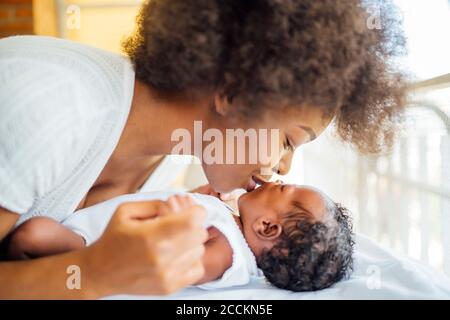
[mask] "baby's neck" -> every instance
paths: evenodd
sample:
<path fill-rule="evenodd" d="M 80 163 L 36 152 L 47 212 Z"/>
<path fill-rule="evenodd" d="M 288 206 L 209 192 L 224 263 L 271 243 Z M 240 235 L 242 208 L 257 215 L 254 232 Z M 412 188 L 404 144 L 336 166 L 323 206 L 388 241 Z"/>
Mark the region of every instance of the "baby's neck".
<path fill-rule="evenodd" d="M 232 214 L 234 219 L 239 227 L 241 231 L 242 233 L 243 231 L 243 227 L 240 217 L 234 214 Z"/>

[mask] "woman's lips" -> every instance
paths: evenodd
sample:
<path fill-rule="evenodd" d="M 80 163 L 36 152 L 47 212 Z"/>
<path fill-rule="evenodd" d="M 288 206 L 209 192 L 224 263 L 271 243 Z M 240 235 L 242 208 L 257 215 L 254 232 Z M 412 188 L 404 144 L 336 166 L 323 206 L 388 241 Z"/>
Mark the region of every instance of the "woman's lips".
<path fill-rule="evenodd" d="M 266 183 L 268 182 L 256 176 L 252 176 L 252 179 L 257 183 L 255 184 L 262 185 Z"/>
<path fill-rule="evenodd" d="M 254 176 L 252 176 L 249 180 L 249 181 L 246 187 L 245 188 L 248 192 L 253 191 L 257 186 L 258 185 L 262 185 L 266 183 L 267 182 L 258 177 Z"/>

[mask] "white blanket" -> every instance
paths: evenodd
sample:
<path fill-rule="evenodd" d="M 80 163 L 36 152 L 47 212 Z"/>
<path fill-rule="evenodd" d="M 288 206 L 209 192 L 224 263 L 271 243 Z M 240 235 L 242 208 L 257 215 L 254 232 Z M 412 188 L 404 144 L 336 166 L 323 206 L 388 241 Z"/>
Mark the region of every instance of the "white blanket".
<path fill-rule="evenodd" d="M 256 260 L 232 214 L 232 209 L 227 206 L 224 202 L 212 196 L 194 193 L 188 193 L 194 202 L 204 207 L 207 213 L 204 225 L 205 229 L 213 226 L 217 228 L 226 238 L 233 252 L 232 256 L 233 260 L 232 264 L 219 279 L 200 285 L 201 289 L 210 290 L 239 285 L 248 284 L 252 276 L 261 276 L 262 272 L 257 267 Z M 99 239 L 119 205 L 125 202 L 145 201 L 154 200 L 166 200 L 171 196 L 177 194 L 188 194 L 171 191 L 159 191 L 157 192 L 146 192 L 123 195 L 81 210 L 76 212 L 63 221 L 63 225 L 80 235 L 88 246 Z"/>
<path fill-rule="evenodd" d="M 125 295 L 109 297 L 109 299 L 235 299 L 262 299 L 266 300 L 283 299 L 450 299 L 450 279 L 437 271 L 407 257 L 383 248 L 371 240 L 361 235 L 356 236 L 355 271 L 349 279 L 336 284 L 330 288 L 319 291 L 298 293 L 278 289 L 271 286 L 262 279 L 255 278 L 246 286 L 207 291 L 198 288 L 190 287 L 170 296 L 165 297 L 145 296 L 133 296 Z"/>

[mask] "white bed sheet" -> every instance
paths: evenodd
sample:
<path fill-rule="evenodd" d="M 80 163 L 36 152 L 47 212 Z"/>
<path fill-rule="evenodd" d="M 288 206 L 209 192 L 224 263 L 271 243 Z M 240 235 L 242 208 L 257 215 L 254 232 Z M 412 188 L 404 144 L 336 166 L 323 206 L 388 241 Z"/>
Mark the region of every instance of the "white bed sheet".
<path fill-rule="evenodd" d="M 355 268 L 353 275 L 347 280 L 342 281 L 329 288 L 314 292 L 295 293 L 290 291 L 277 289 L 266 283 L 264 279 L 255 278 L 246 286 L 210 291 L 206 291 L 198 288 L 192 287 L 183 290 L 173 295 L 164 297 L 154 296 L 139 296 L 121 295 L 108 297 L 108 299 L 228 299 L 236 300 L 251 299 L 271 300 L 282 299 L 450 299 L 450 278 L 439 272 L 419 262 L 384 248 L 365 236 L 356 235 Z"/>

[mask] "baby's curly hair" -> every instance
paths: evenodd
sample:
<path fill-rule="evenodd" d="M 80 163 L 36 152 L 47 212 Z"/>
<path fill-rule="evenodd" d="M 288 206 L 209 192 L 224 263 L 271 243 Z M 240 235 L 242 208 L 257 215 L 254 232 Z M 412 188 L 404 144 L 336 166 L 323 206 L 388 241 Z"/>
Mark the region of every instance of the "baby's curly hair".
<path fill-rule="evenodd" d="M 136 33 L 124 42 L 124 49 L 134 64 L 137 78 L 162 93 L 179 94 L 194 92 L 218 93 L 234 106 L 238 115 L 256 117 L 268 111 L 305 107 L 320 108 L 324 117 L 335 117 L 337 132 L 344 141 L 352 142 L 361 152 L 376 153 L 391 145 L 404 103 L 405 91 L 404 76 L 395 70 L 393 60 L 404 51 L 404 39 L 394 5 L 388 0 L 245 0 L 150 0 L 144 4 L 137 19 L 138 25 Z M 371 8 L 375 8 L 379 22 L 371 25 Z"/>
<path fill-rule="evenodd" d="M 270 283 L 277 287 L 294 291 L 313 291 L 326 288 L 350 275 L 353 268 L 353 249 L 354 243 L 351 220 L 347 209 L 338 204 L 332 203 L 328 211 L 329 216 L 323 221 L 312 221 L 308 219 L 302 219 L 294 222 L 287 220 L 283 226 L 283 233 L 278 243 L 270 250 L 266 250 L 257 258 L 259 266 Z"/>

